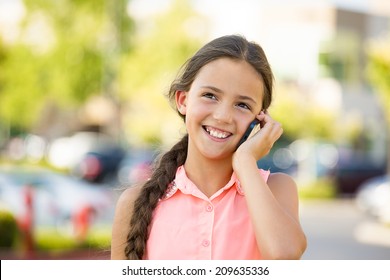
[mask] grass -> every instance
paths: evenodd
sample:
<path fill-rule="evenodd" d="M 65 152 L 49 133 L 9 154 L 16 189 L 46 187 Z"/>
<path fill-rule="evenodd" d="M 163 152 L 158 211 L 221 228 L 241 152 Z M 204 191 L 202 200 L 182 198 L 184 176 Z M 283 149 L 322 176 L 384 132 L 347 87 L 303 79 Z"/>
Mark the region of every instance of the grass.
<path fill-rule="evenodd" d="M 39 250 L 70 250 L 87 248 L 92 249 L 104 249 L 109 248 L 111 241 L 111 227 L 107 226 L 102 227 L 98 227 L 92 228 L 84 240 L 80 241 L 70 234 L 59 233 L 56 228 L 38 228 L 35 233 L 35 239 L 34 237 L 36 248 Z"/>
<path fill-rule="evenodd" d="M 102 251 L 109 250 L 111 241 L 111 226 L 96 226 L 90 229 L 89 233 L 84 240 L 77 240 L 72 234 L 65 232 L 60 232 L 54 227 L 40 227 L 35 229 L 33 238 L 34 240 L 34 250 L 38 252 L 62 253 L 72 251 L 78 251 L 86 249 Z M 22 235 L 19 234 L 15 241 L 12 250 L 16 252 L 25 251 L 25 245 Z"/>

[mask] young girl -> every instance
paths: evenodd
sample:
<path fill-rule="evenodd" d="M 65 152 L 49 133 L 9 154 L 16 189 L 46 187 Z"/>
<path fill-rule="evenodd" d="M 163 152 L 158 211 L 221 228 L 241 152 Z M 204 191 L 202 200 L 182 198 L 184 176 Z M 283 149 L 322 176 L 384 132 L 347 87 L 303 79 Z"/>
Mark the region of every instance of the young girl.
<path fill-rule="evenodd" d="M 172 84 L 168 96 L 175 105 L 179 114 L 184 120 L 188 134 L 163 156 L 151 177 L 143 186 L 129 188 L 123 192 L 118 202 L 113 225 L 111 259 L 300 259 L 306 247 L 306 239 L 299 222 L 297 189 L 293 180 L 286 174 L 274 174 L 257 168 L 257 161 L 268 154 L 274 143 L 282 134 L 281 125 L 266 112 L 272 100 L 273 75 L 262 48 L 240 36 L 219 37 L 205 45 L 184 65 L 180 74 Z M 249 125 L 255 118 L 260 122 L 261 130 L 238 147 L 240 141 Z"/>

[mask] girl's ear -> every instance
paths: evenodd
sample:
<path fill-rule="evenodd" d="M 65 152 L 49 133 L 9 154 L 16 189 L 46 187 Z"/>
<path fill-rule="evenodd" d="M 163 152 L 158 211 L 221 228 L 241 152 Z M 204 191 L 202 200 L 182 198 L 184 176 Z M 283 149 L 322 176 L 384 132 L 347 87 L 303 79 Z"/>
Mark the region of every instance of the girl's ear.
<path fill-rule="evenodd" d="M 184 91 L 176 91 L 175 95 L 176 105 L 177 109 L 182 116 L 186 115 L 186 111 L 187 97 L 188 92 Z"/>

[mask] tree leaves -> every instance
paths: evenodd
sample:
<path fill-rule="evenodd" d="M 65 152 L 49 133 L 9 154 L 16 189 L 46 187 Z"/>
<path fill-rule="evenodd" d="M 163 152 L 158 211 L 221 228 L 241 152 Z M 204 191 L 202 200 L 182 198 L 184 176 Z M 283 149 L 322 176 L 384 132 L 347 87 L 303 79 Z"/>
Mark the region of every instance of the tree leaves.
<path fill-rule="evenodd" d="M 58 1 L 42 0 L 24 0 L 27 14 L 21 23 L 19 40 L 12 45 L 5 47 L 5 58 L 0 61 L 0 118 L 14 126 L 30 129 L 35 125 L 43 108 L 47 102 L 53 102 L 60 108 L 74 109 L 80 107 L 91 96 L 106 93 L 116 79 L 116 75 L 112 61 L 123 54 L 124 50 L 129 50 L 130 40 L 120 38 L 131 38 L 133 22 L 126 12 L 126 0 L 105 1 L 101 0 L 62 0 Z"/>

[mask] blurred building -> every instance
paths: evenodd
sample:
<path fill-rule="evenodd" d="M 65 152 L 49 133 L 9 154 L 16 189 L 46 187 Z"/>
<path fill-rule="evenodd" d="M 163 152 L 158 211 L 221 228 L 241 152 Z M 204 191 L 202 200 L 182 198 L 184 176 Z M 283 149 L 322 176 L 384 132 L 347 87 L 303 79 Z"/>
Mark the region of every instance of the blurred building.
<path fill-rule="evenodd" d="M 313 81 L 320 77 L 331 75 L 345 84 L 351 85 L 358 84 L 364 81 L 365 52 L 365 45 L 368 40 L 385 36 L 389 34 L 390 20 L 390 4 L 386 1 L 331 1 L 261 1 L 263 5 L 259 6 L 258 27 L 258 35 L 266 49 L 273 64 L 280 76 L 289 79 L 297 79 L 302 82 Z M 384 7 L 379 7 L 381 2 Z"/>
<path fill-rule="evenodd" d="M 278 82 L 287 81 L 297 83 L 301 89 L 319 105 L 338 112 L 346 127 L 355 127 L 357 136 L 351 147 L 358 152 L 367 153 L 374 161 L 381 162 L 385 160 L 385 122 L 381 105 L 368 83 L 366 70 L 367 60 L 367 44 L 373 40 L 384 38 L 390 35 L 390 2 L 383 0 L 364 0 L 354 1 L 338 0 L 316 1 L 270 1 L 262 0 L 258 5 L 257 31 L 259 40 L 263 45 L 275 72 Z"/>
<path fill-rule="evenodd" d="M 387 38 L 390 34 L 390 2 L 386 0 L 320 0 L 316 1 L 302 0 L 231 0 L 227 1 L 219 0 L 211 1 L 201 0 L 195 2 L 197 8 L 209 17 L 212 24 L 210 31 L 211 38 L 227 34 L 244 34 L 248 39 L 258 41 L 265 51 L 275 74 L 277 86 L 281 84 L 292 85 L 299 94 L 294 97 L 311 106 L 326 110 L 337 116 L 337 124 L 348 137 L 342 138 L 341 143 L 335 143 L 339 148 L 339 159 L 350 168 L 352 164 L 367 166 L 381 170 L 386 160 L 386 124 L 381 104 L 367 80 L 367 45 L 373 40 Z M 301 164 L 302 174 L 317 178 L 317 173 L 312 170 L 315 152 L 312 151 L 307 159 Z"/>

